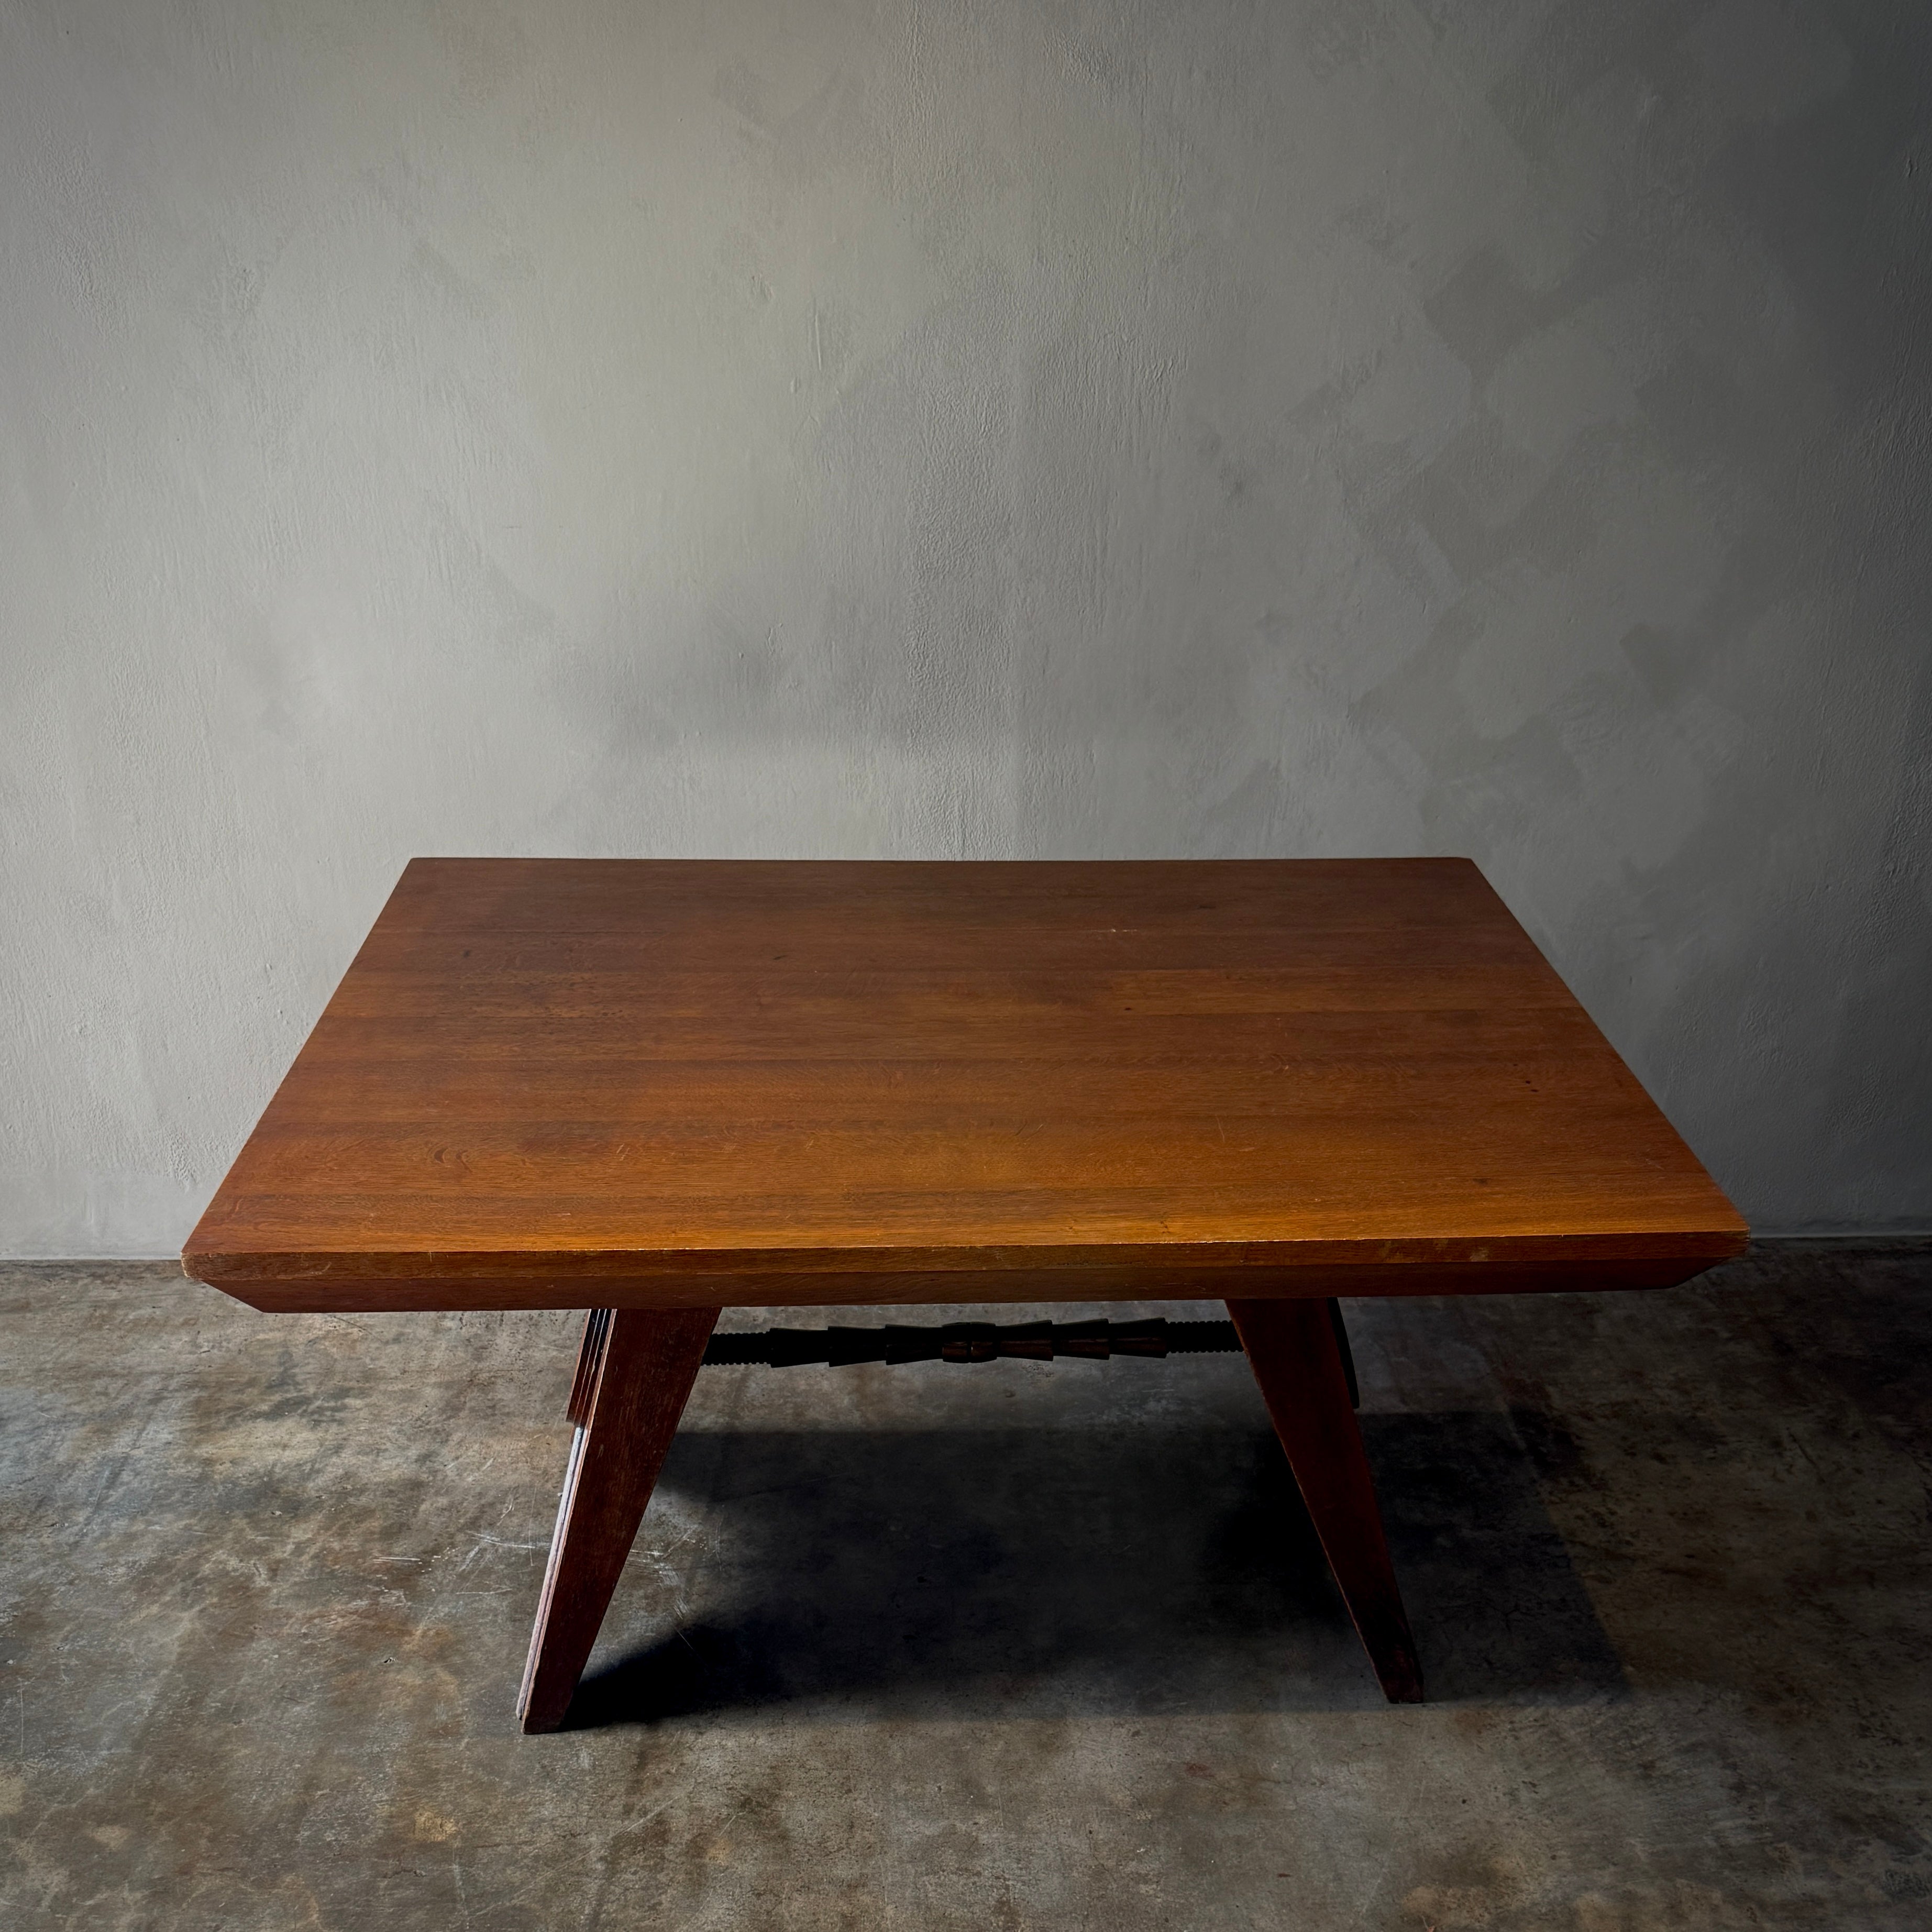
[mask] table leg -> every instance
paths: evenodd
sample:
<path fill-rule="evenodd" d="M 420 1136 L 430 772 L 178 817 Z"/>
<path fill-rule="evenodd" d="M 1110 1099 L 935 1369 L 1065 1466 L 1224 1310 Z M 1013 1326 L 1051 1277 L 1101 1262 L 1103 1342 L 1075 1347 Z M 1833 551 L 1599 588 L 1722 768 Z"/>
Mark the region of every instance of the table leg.
<path fill-rule="evenodd" d="M 1423 1694 L 1420 1667 L 1398 1590 L 1329 1306 L 1318 1299 L 1231 1300 L 1227 1305 L 1328 1560 L 1384 1693 L 1391 1702 L 1420 1702 Z"/>
<path fill-rule="evenodd" d="M 525 1732 L 552 1731 L 560 1726 L 595 1640 L 684 1408 L 718 1315 L 716 1309 L 595 1311 L 587 1324 L 571 1408 L 576 1428 L 526 1665 L 516 1708 Z"/>

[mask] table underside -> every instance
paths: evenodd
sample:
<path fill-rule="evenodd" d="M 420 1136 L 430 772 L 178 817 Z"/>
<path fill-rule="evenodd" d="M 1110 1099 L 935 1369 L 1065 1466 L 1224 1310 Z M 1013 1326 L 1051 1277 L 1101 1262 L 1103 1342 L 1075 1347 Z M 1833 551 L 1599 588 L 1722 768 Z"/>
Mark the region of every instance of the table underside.
<path fill-rule="evenodd" d="M 1713 1241 L 1702 1254 L 1680 1243 L 1657 1257 L 1243 1269 L 1192 1268 L 1014 1268 L 823 1274 L 794 1270 L 739 1274 L 578 1272 L 400 1277 L 369 1274 L 257 1274 L 202 1264 L 196 1273 L 248 1304 L 270 1312 L 364 1312 L 514 1309 L 768 1307 L 1295 1299 L 1648 1288 L 1677 1286 L 1737 1250 Z"/>

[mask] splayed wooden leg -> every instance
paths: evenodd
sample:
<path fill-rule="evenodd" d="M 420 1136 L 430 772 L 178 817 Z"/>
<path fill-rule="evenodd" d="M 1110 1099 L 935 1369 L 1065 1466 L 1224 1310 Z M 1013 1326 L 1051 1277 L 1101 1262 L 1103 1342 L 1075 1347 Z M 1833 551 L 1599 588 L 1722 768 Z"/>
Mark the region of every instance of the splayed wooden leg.
<path fill-rule="evenodd" d="M 658 1478 L 717 1318 L 717 1310 L 593 1310 L 587 1322 L 570 1409 L 576 1428 L 517 1712 L 526 1732 L 553 1731 L 562 1724 Z"/>
<path fill-rule="evenodd" d="M 1391 1702 L 1419 1702 L 1423 1696 L 1421 1673 L 1391 1564 L 1330 1305 L 1319 1299 L 1230 1300 L 1228 1308 L 1339 1586 L 1385 1694 Z"/>

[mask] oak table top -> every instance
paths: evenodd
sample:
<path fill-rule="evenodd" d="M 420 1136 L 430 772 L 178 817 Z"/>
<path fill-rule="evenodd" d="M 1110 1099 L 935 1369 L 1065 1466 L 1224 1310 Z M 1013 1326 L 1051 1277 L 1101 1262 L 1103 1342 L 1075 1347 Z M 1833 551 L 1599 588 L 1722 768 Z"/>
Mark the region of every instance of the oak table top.
<path fill-rule="evenodd" d="M 188 1272 L 266 1310 L 724 1306 L 1438 1292 L 1470 1288 L 1664 1286 L 1742 1250 L 1745 1226 L 1472 863 L 1458 860 L 884 862 L 419 859 L 412 862 L 187 1245 Z"/>

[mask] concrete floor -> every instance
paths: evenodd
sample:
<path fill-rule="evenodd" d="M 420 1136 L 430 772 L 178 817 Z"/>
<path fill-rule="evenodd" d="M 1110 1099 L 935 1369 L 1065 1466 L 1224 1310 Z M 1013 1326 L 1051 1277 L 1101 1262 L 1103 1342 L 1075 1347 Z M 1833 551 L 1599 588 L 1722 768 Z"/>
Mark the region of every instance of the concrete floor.
<path fill-rule="evenodd" d="M 1323 1568 L 1241 1360 L 704 1372 L 568 1732 L 526 1740 L 510 1711 L 563 1460 L 575 1317 L 263 1318 L 156 1266 L 0 1268 L 0 1926 L 49 1927 L 1294 1928 L 1924 1928 L 1932 1924 L 1932 1563 L 1928 1544 L 1932 1244 L 1772 1249 L 1690 1288 L 1652 1295 L 1352 1305 L 1369 1438 L 1432 1699 L 1420 1709 L 1383 1706 Z"/>

